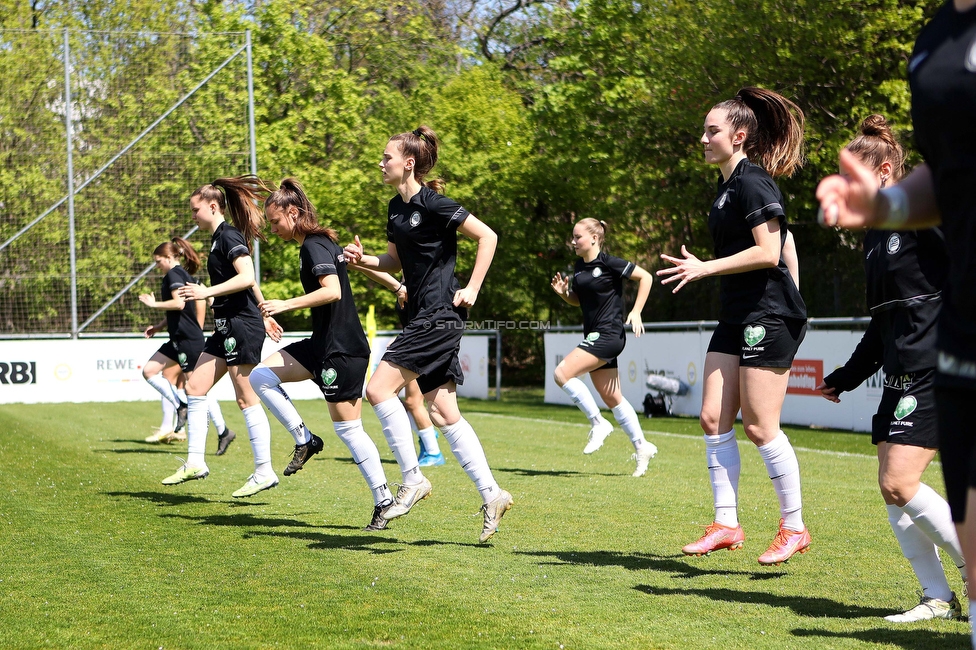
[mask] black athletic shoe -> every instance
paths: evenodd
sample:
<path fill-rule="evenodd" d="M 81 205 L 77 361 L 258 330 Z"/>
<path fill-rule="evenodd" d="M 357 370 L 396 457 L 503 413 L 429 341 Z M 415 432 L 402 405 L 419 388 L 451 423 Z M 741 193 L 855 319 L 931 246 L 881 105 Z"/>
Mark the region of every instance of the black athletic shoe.
<path fill-rule="evenodd" d="M 388 520 L 384 518 L 382 514 L 384 510 L 391 506 L 394 502 L 392 500 L 379 505 L 375 505 L 373 511 L 370 523 L 362 530 L 367 531 L 377 531 L 386 529 L 388 524 Z"/>
<path fill-rule="evenodd" d="M 188 404 L 181 402 L 177 409 L 177 420 L 176 425 L 174 431 L 178 432 L 182 430 L 185 426 L 187 422 L 188 408 Z"/>
<path fill-rule="evenodd" d="M 312 456 L 320 452 L 324 447 L 322 439 L 311 433 L 311 440 L 307 443 L 295 446 L 292 458 L 288 465 L 284 470 L 284 475 L 289 476 L 299 471 Z"/>
<path fill-rule="evenodd" d="M 219 456 L 224 454 L 227 450 L 231 443 L 236 438 L 236 434 L 226 426 L 224 432 L 218 436 L 218 445 L 216 453 Z"/>

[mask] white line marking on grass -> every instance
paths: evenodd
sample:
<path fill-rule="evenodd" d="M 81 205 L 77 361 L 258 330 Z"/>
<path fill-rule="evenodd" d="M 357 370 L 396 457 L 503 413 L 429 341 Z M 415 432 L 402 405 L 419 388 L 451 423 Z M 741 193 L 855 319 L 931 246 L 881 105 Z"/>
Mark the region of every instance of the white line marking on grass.
<path fill-rule="evenodd" d="M 563 422 L 559 421 L 491 413 L 469 411 L 472 415 L 517 420 L 528 422 L 588 428 L 588 424 Z M 817 449 L 794 447 L 794 451 L 799 451 L 831 456 L 842 457 L 860 458 L 874 460 L 878 459 L 875 455 Z M 645 434 L 649 434 L 666 437 L 673 437 L 694 440 L 701 440 L 703 436 L 697 435 L 673 433 L 641 429 Z M 736 440 L 740 446 L 754 446 L 750 440 Z M 937 460 L 931 464 L 940 464 Z"/>

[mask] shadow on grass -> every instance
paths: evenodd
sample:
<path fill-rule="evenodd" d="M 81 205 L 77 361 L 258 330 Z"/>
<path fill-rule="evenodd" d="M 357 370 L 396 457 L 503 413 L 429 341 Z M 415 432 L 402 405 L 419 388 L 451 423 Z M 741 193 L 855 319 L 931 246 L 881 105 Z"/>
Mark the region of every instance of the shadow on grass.
<path fill-rule="evenodd" d="M 515 554 L 541 558 L 550 557 L 552 565 L 565 564 L 584 566 L 618 566 L 631 571 L 655 571 L 669 574 L 673 577 L 694 578 L 711 575 L 738 575 L 745 576 L 752 580 L 762 580 L 773 579 L 785 575 L 761 571 L 733 571 L 725 569 L 716 569 L 712 570 L 698 567 L 685 561 L 679 561 L 684 555 L 664 556 L 649 554 L 626 554 L 613 551 L 590 551 L 584 552 L 574 551 L 556 552 L 534 551 L 516 551 Z"/>
<path fill-rule="evenodd" d="M 155 445 L 145 444 L 145 447 L 131 448 L 91 448 L 92 453 L 136 454 L 165 454 L 172 455 L 179 451 L 175 449 L 162 447 Z M 132 441 L 116 441 L 119 442 L 134 442 Z"/>
<path fill-rule="evenodd" d="M 575 477 L 598 476 L 610 476 L 607 474 L 594 473 L 586 472 L 580 472 L 572 470 L 538 470 L 519 468 L 493 468 L 493 471 L 509 473 L 527 477 L 543 476 L 554 477 Z"/>
<path fill-rule="evenodd" d="M 716 601 L 787 608 L 793 611 L 796 615 L 814 618 L 826 617 L 839 619 L 872 618 L 880 618 L 893 612 L 889 609 L 884 609 L 858 606 L 825 598 L 796 595 L 786 596 L 762 592 L 723 588 L 687 588 L 677 589 L 644 585 L 636 585 L 634 589 L 653 596 L 698 596 Z"/>
<path fill-rule="evenodd" d="M 355 461 L 350 457 L 336 456 L 338 457 L 333 457 L 333 460 L 344 463 L 349 464 L 354 464 Z M 389 465 L 397 465 L 397 461 L 395 459 L 381 458 L 380 461 L 382 464 Z"/>
<path fill-rule="evenodd" d="M 300 520 L 288 518 L 281 518 L 261 517 L 242 512 L 234 514 L 206 515 L 164 514 L 161 517 L 181 519 L 209 526 L 250 527 L 263 527 L 268 528 L 289 527 L 314 528 L 319 527 Z"/>
<path fill-rule="evenodd" d="M 207 503 L 205 504 L 219 503 L 203 497 L 169 492 L 152 492 L 145 491 L 141 492 L 109 492 L 103 493 L 107 496 L 120 497 L 128 497 L 142 499 L 157 504 L 174 506 L 195 503 Z"/>
<path fill-rule="evenodd" d="M 970 636 L 967 630 L 939 632 L 906 627 L 899 629 L 887 629 L 879 628 L 864 630 L 841 632 L 805 629 L 796 629 L 791 632 L 796 637 L 815 639 L 819 637 L 823 645 L 827 645 L 830 638 L 846 638 L 855 639 L 868 643 L 887 646 L 895 646 L 911 650 L 937 649 L 942 650 L 968 650 L 971 646 Z M 954 627 L 963 625 L 962 623 L 945 623 Z"/>
<path fill-rule="evenodd" d="M 401 552 L 403 548 L 374 548 L 374 544 L 385 543 L 397 543 L 397 539 L 383 536 L 362 534 L 356 535 L 333 535 L 322 533 L 300 532 L 246 532 L 242 539 L 248 539 L 262 537 L 289 538 L 301 541 L 308 542 L 309 550 L 341 550 L 364 551 L 378 555 Z"/>

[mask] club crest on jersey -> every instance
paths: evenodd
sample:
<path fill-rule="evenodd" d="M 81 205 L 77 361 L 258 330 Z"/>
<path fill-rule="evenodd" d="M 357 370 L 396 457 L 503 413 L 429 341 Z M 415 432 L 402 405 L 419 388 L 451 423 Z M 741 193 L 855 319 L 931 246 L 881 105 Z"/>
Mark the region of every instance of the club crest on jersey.
<path fill-rule="evenodd" d="M 727 201 L 728 192 L 727 191 L 722 194 L 722 196 L 718 199 L 717 206 L 720 209 L 722 209 Z"/>
<path fill-rule="evenodd" d="M 594 269 L 593 268 L 592 275 L 594 278 L 600 277 L 602 274 L 602 269 L 598 267 Z"/>
<path fill-rule="evenodd" d="M 750 325 L 744 328 L 743 334 L 745 343 L 750 347 L 753 347 L 764 339 L 766 332 L 765 328 L 761 325 L 755 326 Z"/>
<path fill-rule="evenodd" d="M 917 407 L 917 400 L 914 396 L 908 395 L 910 396 L 905 396 L 900 399 L 894 411 L 894 417 L 898 420 L 902 420 L 911 414 Z"/>
<path fill-rule="evenodd" d="M 323 382 L 326 386 L 331 386 L 335 381 L 337 377 L 337 371 L 333 368 L 329 368 L 322 371 L 321 378 Z"/>
<path fill-rule="evenodd" d="M 416 211 L 411 214 L 409 219 L 409 223 L 411 227 L 415 227 L 421 223 L 421 217 L 420 212 Z"/>
<path fill-rule="evenodd" d="M 178 356 L 178 363 L 182 366 L 186 364 L 187 360 L 187 355 L 184 353 L 179 353 Z"/>
<path fill-rule="evenodd" d="M 227 353 L 232 352 L 236 348 L 237 342 L 234 337 L 227 337 L 224 342 L 224 348 Z"/>
<path fill-rule="evenodd" d="M 590 343 L 597 341 L 600 337 L 600 333 L 598 332 L 592 332 L 586 336 L 585 339 L 588 342 L 592 342 Z"/>
<path fill-rule="evenodd" d="M 887 241 L 886 247 L 888 254 L 893 254 L 897 253 L 900 249 L 901 245 L 901 239 L 898 233 L 894 233 L 890 235 Z"/>

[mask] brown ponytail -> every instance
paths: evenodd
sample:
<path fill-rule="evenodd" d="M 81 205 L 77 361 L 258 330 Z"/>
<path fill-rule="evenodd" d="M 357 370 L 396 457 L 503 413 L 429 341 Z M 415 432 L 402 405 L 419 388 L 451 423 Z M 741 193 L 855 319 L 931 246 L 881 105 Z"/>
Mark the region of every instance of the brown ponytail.
<path fill-rule="evenodd" d="M 743 148 L 749 158 L 758 164 L 772 176 L 791 176 L 803 163 L 802 149 L 803 145 L 804 117 L 803 112 L 796 104 L 775 92 L 755 87 L 746 87 L 739 90 L 735 97 L 713 106 L 726 111 L 728 121 L 733 131 L 745 130 L 746 138 Z"/>
<path fill-rule="evenodd" d="M 191 244 L 182 238 L 174 237 L 171 241 L 160 244 L 153 252 L 153 256 L 172 257 L 177 259 L 183 258 L 181 265 L 189 274 L 193 275 L 200 267 L 200 259 L 197 253 Z"/>
<path fill-rule="evenodd" d="M 253 174 L 243 176 L 218 179 L 197 189 L 192 196 L 199 196 L 207 202 L 215 202 L 222 211 L 230 216 L 235 227 L 243 234 L 248 246 L 249 253 L 252 249 L 252 240 L 256 238 L 267 241 L 263 228 L 265 222 L 264 213 L 258 206 L 263 197 L 271 191 L 263 181 Z"/>
<path fill-rule="evenodd" d="M 435 132 L 426 125 L 422 125 L 411 132 L 398 134 L 390 138 L 390 142 L 397 142 L 401 153 L 405 157 L 413 157 L 415 161 L 414 172 L 415 179 L 423 185 L 439 193 L 443 193 L 444 187 L 444 181 L 438 178 L 428 181 L 424 181 L 425 176 L 429 173 L 436 163 L 438 158 L 438 147 L 439 143 Z"/>
<path fill-rule="evenodd" d="M 904 151 L 896 139 L 889 125 L 884 117 L 878 114 L 872 114 L 863 121 L 860 128 L 860 133 L 846 148 L 874 171 L 879 173 L 883 162 L 889 162 L 892 168 L 890 183 L 897 182 L 904 174 Z"/>
<path fill-rule="evenodd" d="M 308 198 L 300 182 L 294 178 L 287 178 L 281 181 L 279 188 L 271 193 L 264 202 L 265 209 L 269 206 L 276 206 L 284 210 L 292 206 L 296 207 L 298 214 L 295 221 L 295 231 L 304 236 L 312 234 L 324 234 L 334 242 L 338 243 L 338 234 L 334 229 L 323 226 L 319 224 L 316 210 Z"/>

